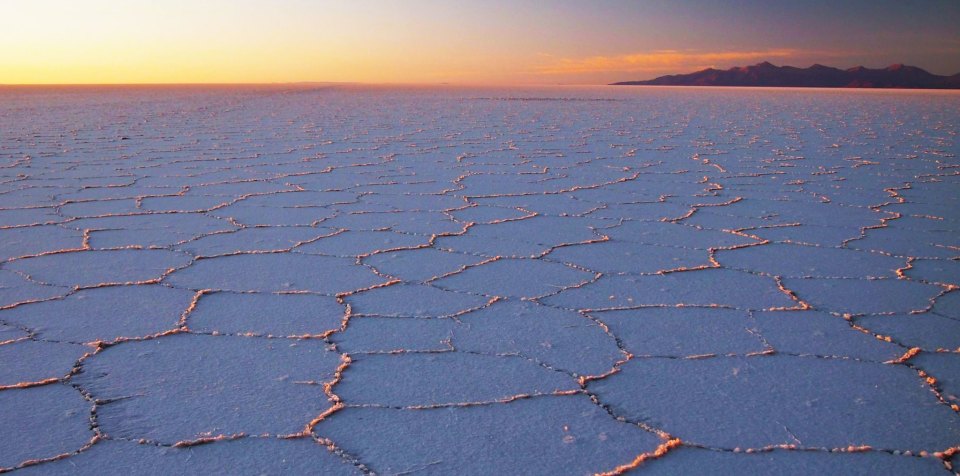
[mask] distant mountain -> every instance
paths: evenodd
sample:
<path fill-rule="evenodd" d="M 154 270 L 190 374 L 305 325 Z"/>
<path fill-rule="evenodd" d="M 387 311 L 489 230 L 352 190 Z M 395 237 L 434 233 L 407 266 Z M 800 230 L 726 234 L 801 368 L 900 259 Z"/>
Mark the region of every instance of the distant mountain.
<path fill-rule="evenodd" d="M 751 86 L 776 87 L 874 88 L 935 89 L 960 89 L 960 74 L 949 76 L 935 75 L 917 67 L 896 64 L 880 69 L 871 69 L 859 66 L 845 70 L 816 64 L 807 68 L 800 68 L 789 66 L 778 67 L 768 62 L 764 62 L 755 65 L 721 70 L 711 68 L 688 74 L 662 76 L 651 80 L 618 82 L 612 85 L 659 85 L 682 86 Z"/>

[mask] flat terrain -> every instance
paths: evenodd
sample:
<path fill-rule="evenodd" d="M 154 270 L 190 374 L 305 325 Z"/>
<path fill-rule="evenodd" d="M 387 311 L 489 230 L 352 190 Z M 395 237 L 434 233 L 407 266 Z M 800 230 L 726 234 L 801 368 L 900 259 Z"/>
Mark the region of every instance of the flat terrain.
<path fill-rule="evenodd" d="M 590 88 L 495 89 L 278 87 L 0 88 L 0 472 L 58 474 L 280 474 L 582 474 L 632 471 L 655 474 L 951 474 L 960 439 L 960 95 L 954 93 Z"/>

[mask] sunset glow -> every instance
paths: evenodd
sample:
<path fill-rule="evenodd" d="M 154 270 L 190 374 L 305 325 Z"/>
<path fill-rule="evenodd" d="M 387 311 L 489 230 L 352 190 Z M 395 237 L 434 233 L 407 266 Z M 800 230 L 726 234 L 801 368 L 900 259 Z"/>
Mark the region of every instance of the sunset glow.
<path fill-rule="evenodd" d="M 953 74 L 960 70 L 960 8 L 955 2 L 849 2 L 839 7 L 826 2 L 807 2 L 776 9 L 761 7 L 761 2 L 747 2 L 733 7 L 705 1 L 635 4 L 631 2 L 555 2 L 547 9 L 533 2 L 350 1 L 185 1 L 38 0 L 6 4 L 0 23 L 0 84 L 49 83 L 363 82 L 374 83 L 597 83 L 765 61 L 804 66 L 821 61 L 845 67 L 861 64 L 880 67 L 895 62 L 915 64 L 936 73 Z"/>

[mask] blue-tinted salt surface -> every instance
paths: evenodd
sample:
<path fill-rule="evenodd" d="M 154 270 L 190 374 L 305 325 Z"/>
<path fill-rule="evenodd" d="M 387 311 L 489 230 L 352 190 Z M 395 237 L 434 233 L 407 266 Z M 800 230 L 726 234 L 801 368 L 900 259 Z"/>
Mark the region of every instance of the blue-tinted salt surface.
<path fill-rule="evenodd" d="M 955 93 L 815 90 L 608 88 L 479 89 L 277 86 L 230 88 L 11 88 L 0 90 L 0 471 L 84 474 L 316 473 L 333 474 L 570 474 L 638 472 L 716 474 L 936 474 L 950 470 L 960 439 L 960 149 L 960 96 Z"/>

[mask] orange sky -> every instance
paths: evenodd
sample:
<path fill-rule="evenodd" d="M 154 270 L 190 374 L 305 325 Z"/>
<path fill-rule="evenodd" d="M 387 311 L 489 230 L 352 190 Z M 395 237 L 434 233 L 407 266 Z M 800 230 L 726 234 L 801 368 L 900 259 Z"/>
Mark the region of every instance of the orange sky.
<path fill-rule="evenodd" d="M 388 83 L 601 83 L 765 61 L 803 66 L 818 62 L 847 67 L 862 63 L 876 67 L 899 61 L 950 74 L 960 71 L 960 29 L 955 28 L 960 3 L 931 1 L 905 19 L 896 2 L 872 1 L 870 13 L 814 0 L 801 11 L 764 7 L 765 2 L 745 2 L 746 8 L 724 8 L 721 1 L 654 2 L 580 1 L 556 0 L 546 9 L 542 2 L 524 1 L 353 0 L 347 1 L 165 0 L 26 0 L 7 3 L 0 18 L 0 84 L 275 82 L 314 81 Z M 925 21 L 923 31 L 908 28 L 916 21 Z M 788 15 L 794 23 L 782 23 L 777 15 Z"/>

